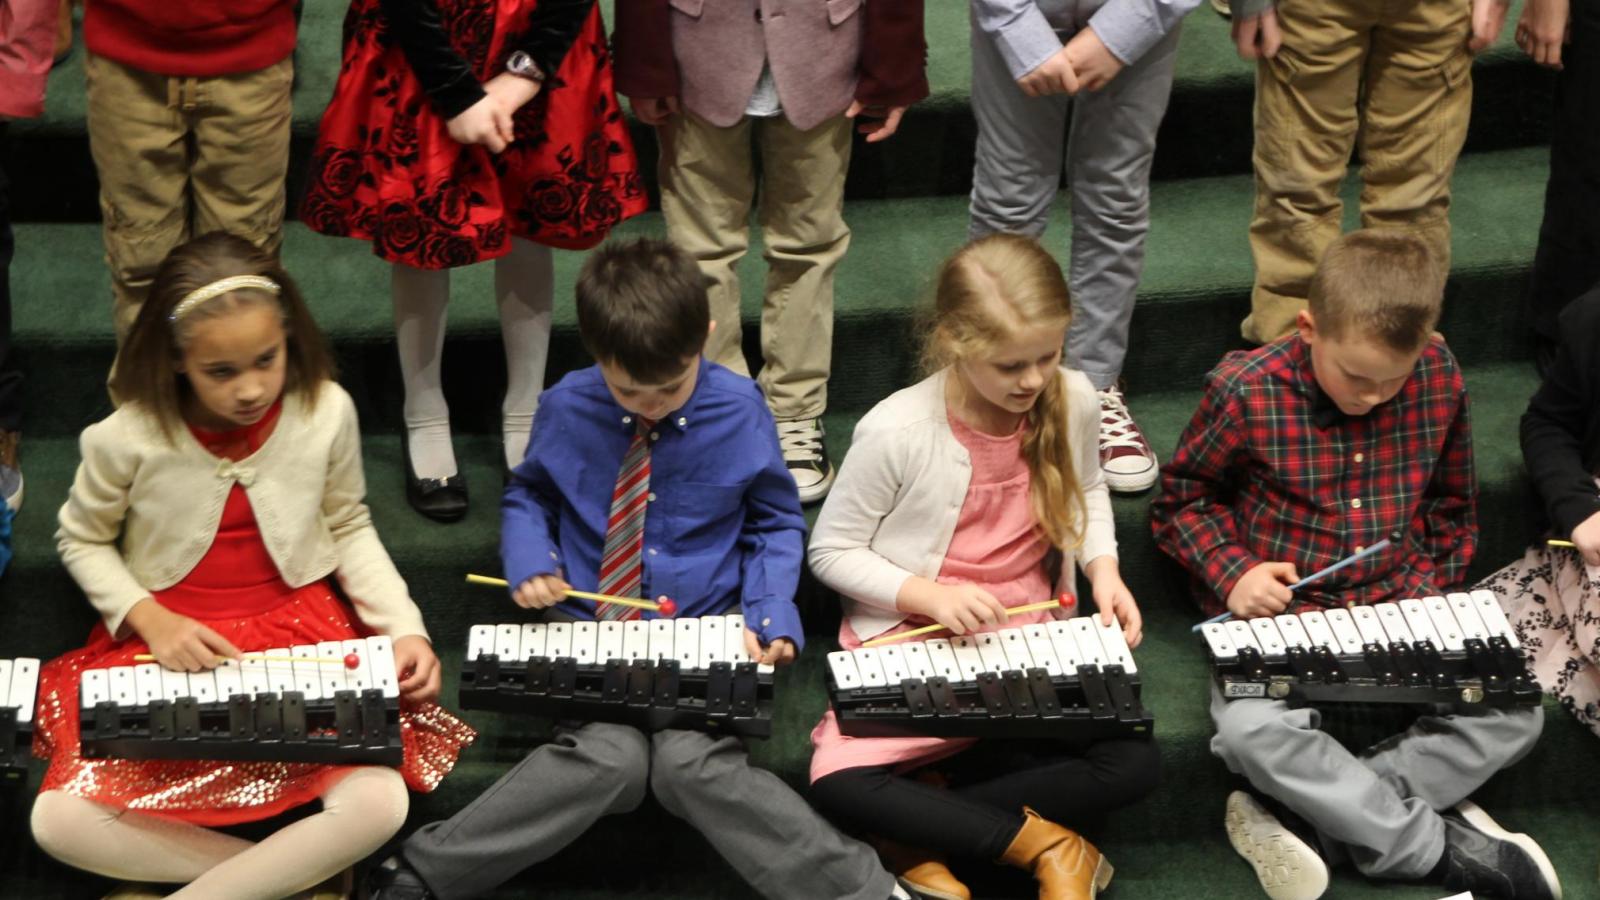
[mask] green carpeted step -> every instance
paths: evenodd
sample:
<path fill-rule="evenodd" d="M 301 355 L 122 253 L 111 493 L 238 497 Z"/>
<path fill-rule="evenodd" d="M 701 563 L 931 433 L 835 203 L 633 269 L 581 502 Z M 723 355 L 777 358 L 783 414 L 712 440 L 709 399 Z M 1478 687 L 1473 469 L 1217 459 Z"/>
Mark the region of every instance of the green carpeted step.
<path fill-rule="evenodd" d="M 848 192 L 855 199 L 966 193 L 970 184 L 974 134 L 969 98 L 970 58 L 966 4 L 945 1 L 927 3 L 931 98 L 912 109 L 896 139 L 881 145 L 858 144 Z M 1171 105 L 1159 137 L 1154 177 L 1167 178 L 1248 172 L 1249 168 L 1253 67 L 1238 59 L 1228 39 L 1228 23 L 1203 7 L 1186 20 Z M 78 51 L 51 76 L 45 117 L 12 125 L 16 146 L 5 168 L 10 172 L 53 172 L 61 177 L 15 179 L 13 203 L 20 220 L 88 222 L 97 218 L 94 171 L 86 143 L 82 39 Z M 1510 26 L 1500 44 L 1476 61 L 1476 91 L 1468 152 L 1546 143 L 1553 77 L 1534 66 L 1509 43 Z M 291 197 L 298 196 L 316 126 L 337 77 L 345 2 L 310 0 L 305 5 L 297 59 Z M 654 134 L 636 123 L 634 131 L 643 160 L 655 160 Z M 604 4 L 607 23 L 613 21 L 610 2 Z M 1507 20 L 1515 22 L 1519 0 Z M 645 165 L 653 185 L 653 166 Z"/>
<path fill-rule="evenodd" d="M 1246 312 L 1253 269 L 1246 240 L 1252 193 L 1248 177 L 1232 176 L 1160 183 L 1156 188 L 1145 275 L 1133 320 L 1125 377 L 1132 393 L 1193 389 L 1224 351 L 1239 346 L 1238 322 Z M 830 410 L 858 415 L 914 375 L 916 354 L 910 335 L 938 264 L 966 235 L 965 202 L 953 197 L 852 203 L 847 211 L 854 232 L 852 251 L 838 274 Z M 33 224 L 17 228 L 18 257 L 12 271 L 18 362 L 31 379 L 24 424 L 31 435 L 72 435 L 105 412 L 103 381 L 112 356 L 108 277 L 99 259 L 99 228 L 94 225 Z M 1524 358 L 1520 300 L 1539 225 L 1546 164 L 1543 150 L 1516 150 L 1464 157 L 1455 177 L 1453 274 L 1441 327 L 1464 362 L 1475 365 Z M 355 397 L 366 431 L 397 431 L 402 397 L 394 357 L 387 268 L 362 241 L 322 237 L 292 224 L 283 255 L 340 354 L 344 380 Z M 504 368 L 488 264 L 457 272 L 444 369 L 457 431 L 496 434 Z M 558 252 L 556 321 L 549 378 L 585 362 L 575 334 L 570 289 L 583 255 Z M 756 359 L 763 267 L 757 245 L 742 263 L 746 356 Z M 1067 208 L 1065 202 L 1044 241 L 1060 257 L 1067 256 Z M 661 234 L 662 218 L 654 212 L 624 224 L 617 235 Z M 1349 225 L 1355 227 L 1354 185 L 1347 192 Z"/>

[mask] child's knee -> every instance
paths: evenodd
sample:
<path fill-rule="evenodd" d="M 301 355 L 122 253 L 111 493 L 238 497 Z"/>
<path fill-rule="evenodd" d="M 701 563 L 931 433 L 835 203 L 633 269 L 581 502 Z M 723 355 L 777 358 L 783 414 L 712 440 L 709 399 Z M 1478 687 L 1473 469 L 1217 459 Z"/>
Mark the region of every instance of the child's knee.
<path fill-rule="evenodd" d="M 650 769 L 650 787 L 657 799 L 670 809 L 674 806 L 674 798 L 685 790 L 694 790 L 702 783 L 712 779 L 712 770 L 708 763 L 719 739 L 698 731 L 663 731 L 656 734 L 652 742 Z"/>
<path fill-rule="evenodd" d="M 338 815 L 340 819 L 369 832 L 375 847 L 392 837 L 403 827 L 409 810 L 410 794 L 404 779 L 397 770 L 378 766 L 357 768 L 339 780 L 323 795 L 324 811 Z"/>
<path fill-rule="evenodd" d="M 1291 710 L 1280 702 L 1247 699 L 1228 702 L 1214 713 L 1216 732 L 1212 742 L 1212 751 L 1231 763 L 1250 759 L 1263 754 L 1281 752 L 1281 747 L 1306 728 L 1314 728 L 1315 724 L 1309 720 L 1309 709 Z"/>
<path fill-rule="evenodd" d="M 56 859 L 68 862 L 77 857 L 76 849 L 92 834 L 91 828 L 101 816 L 101 809 L 90 801 L 56 790 L 42 792 L 35 800 L 30 817 L 30 826 L 36 844 L 46 853 Z"/>
<path fill-rule="evenodd" d="M 578 745 L 585 757 L 596 770 L 603 783 L 615 786 L 619 792 L 619 803 L 628 808 L 634 808 L 643 802 L 651 768 L 650 739 L 637 729 L 621 725 L 591 724 L 578 731 Z"/>
<path fill-rule="evenodd" d="M 1152 793 L 1159 784 L 1161 777 L 1161 758 L 1159 744 L 1153 738 L 1146 740 L 1119 741 L 1112 777 L 1124 801 L 1131 803 Z"/>

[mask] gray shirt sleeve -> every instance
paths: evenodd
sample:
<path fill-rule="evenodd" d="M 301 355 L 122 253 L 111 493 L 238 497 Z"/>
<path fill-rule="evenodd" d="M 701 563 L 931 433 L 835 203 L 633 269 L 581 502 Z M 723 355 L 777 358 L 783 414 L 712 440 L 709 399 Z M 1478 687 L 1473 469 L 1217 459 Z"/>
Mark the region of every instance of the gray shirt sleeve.
<path fill-rule="evenodd" d="M 1035 69 L 1060 50 L 1062 45 L 1053 28 L 1034 0 L 971 0 L 975 25 L 993 39 L 1013 78 L 1019 79 Z"/>
<path fill-rule="evenodd" d="M 1091 16 L 1089 24 L 1110 52 L 1126 65 L 1135 63 L 1158 42 L 1177 27 L 1181 20 L 1196 8 L 1202 0 L 1110 0 Z M 1233 0 L 1235 12 L 1247 2 L 1271 3 L 1271 0 Z"/>

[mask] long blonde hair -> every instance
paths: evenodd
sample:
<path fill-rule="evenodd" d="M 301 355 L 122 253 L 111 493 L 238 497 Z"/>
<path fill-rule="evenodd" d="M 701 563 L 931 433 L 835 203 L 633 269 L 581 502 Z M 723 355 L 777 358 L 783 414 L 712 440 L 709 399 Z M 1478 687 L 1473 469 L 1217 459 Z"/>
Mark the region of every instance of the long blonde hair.
<path fill-rule="evenodd" d="M 951 255 L 938 275 L 933 309 L 924 327 L 923 366 L 930 373 L 991 352 L 996 345 L 1024 331 L 1067 326 L 1071 319 L 1071 300 L 1064 275 L 1053 257 L 1029 237 L 1000 233 L 975 240 Z M 1046 539 L 1060 551 L 1080 546 L 1086 507 L 1069 444 L 1069 410 L 1065 380 L 1058 375 L 1047 380 L 1040 396 L 1028 415 L 1022 450 L 1030 472 L 1030 500 L 1036 523 Z"/>

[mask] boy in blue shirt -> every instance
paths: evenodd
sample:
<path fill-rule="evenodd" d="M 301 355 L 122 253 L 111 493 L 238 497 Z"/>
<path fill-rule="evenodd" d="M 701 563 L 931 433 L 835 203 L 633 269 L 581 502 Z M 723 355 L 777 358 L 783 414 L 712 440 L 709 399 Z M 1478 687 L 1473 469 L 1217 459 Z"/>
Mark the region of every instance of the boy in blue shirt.
<path fill-rule="evenodd" d="M 804 638 L 794 598 L 803 557 L 804 523 L 795 483 L 784 464 L 771 415 L 757 384 L 700 356 L 712 328 L 704 278 L 692 259 L 666 242 L 643 239 L 594 250 L 581 272 L 576 289 L 579 335 L 598 365 L 571 373 L 543 394 L 525 459 L 516 469 L 503 501 L 502 558 L 514 602 L 558 620 L 630 617 L 632 609 L 564 596 L 570 585 L 619 596 L 674 598 L 679 618 L 743 611 L 751 658 L 776 666 L 792 661 Z M 869 847 L 839 834 L 774 774 L 751 766 L 738 738 L 678 729 L 647 733 L 623 724 L 567 724 L 452 819 L 423 826 L 376 875 L 376 899 L 477 897 L 576 840 L 600 817 L 637 809 L 649 788 L 666 810 L 695 827 L 759 893 L 772 898 L 910 898 Z"/>

